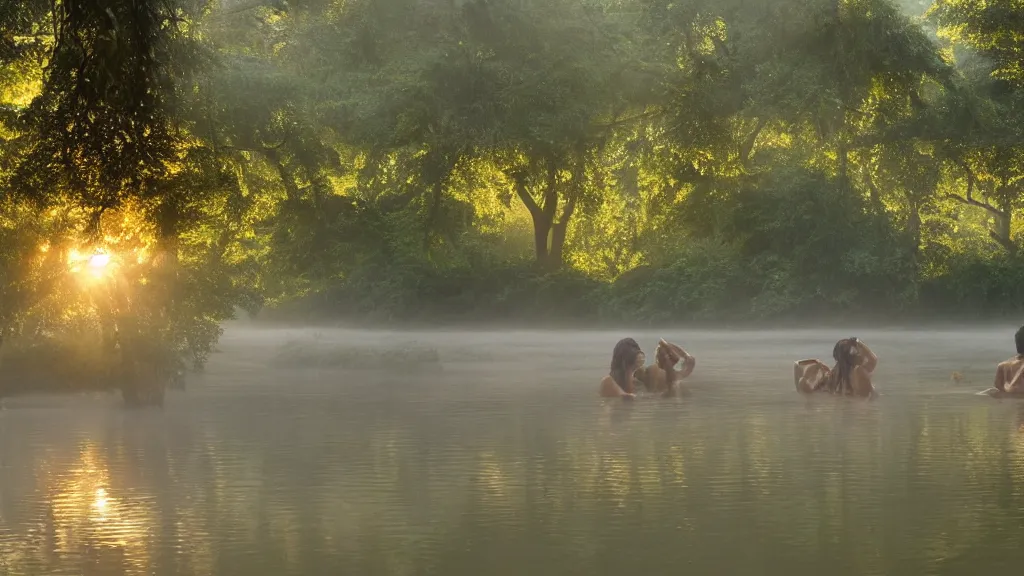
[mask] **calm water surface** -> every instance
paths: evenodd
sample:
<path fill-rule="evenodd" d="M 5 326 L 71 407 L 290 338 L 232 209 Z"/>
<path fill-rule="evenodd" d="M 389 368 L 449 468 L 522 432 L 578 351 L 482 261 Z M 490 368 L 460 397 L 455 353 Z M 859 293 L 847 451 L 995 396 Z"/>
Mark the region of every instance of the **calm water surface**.
<path fill-rule="evenodd" d="M 882 358 L 875 381 L 885 396 L 873 403 L 797 396 L 792 385 L 792 360 L 808 356 L 828 358 L 839 331 L 632 333 L 650 353 L 661 334 L 684 345 L 699 359 L 688 399 L 602 403 L 595 392 L 619 333 L 536 332 L 400 333 L 332 331 L 318 334 L 320 346 L 342 348 L 357 342 L 386 349 L 411 342 L 439 350 L 440 371 L 399 364 L 387 372 L 281 368 L 270 361 L 285 341 L 304 336 L 299 330 L 232 329 L 227 332 L 206 373 L 170 397 L 164 411 L 124 411 L 114 396 L 8 399 L 0 415 L 0 574 L 446 575 L 737 574 L 1020 574 L 1024 555 L 1024 403 L 973 396 L 991 383 L 994 364 L 1012 353 L 1012 329 L 859 333 Z M 967 380 L 957 386 L 949 377 L 955 369 Z"/>

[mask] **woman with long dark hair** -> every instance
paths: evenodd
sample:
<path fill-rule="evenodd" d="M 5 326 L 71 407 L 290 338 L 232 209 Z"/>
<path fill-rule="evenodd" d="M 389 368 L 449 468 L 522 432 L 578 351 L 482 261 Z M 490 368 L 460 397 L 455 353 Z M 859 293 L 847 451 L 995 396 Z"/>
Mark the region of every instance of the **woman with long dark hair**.
<path fill-rule="evenodd" d="M 640 381 L 649 392 L 660 392 L 667 397 L 675 394 L 675 383 L 691 374 L 695 365 L 695 359 L 679 346 L 660 340 L 656 354 L 657 364 L 644 368 L 646 357 L 638 344 L 633 338 L 624 338 L 618 342 L 614 348 L 609 373 L 601 382 L 600 395 L 604 397 L 634 398 L 637 390 L 636 382 Z M 675 365 L 683 359 L 683 366 L 681 370 L 675 370 Z"/>
<path fill-rule="evenodd" d="M 795 363 L 794 370 L 794 377 L 797 390 L 802 393 L 826 392 L 837 395 L 863 397 L 870 397 L 876 395 L 872 383 L 872 374 L 877 365 L 878 358 L 863 342 L 856 338 L 839 340 L 833 348 L 833 357 L 836 363 L 831 368 L 816 359 L 803 360 Z"/>
<path fill-rule="evenodd" d="M 624 338 L 614 346 L 609 374 L 601 381 L 600 392 L 601 397 L 616 397 L 631 398 L 635 397 L 634 373 L 644 366 L 645 356 L 638 343 L 633 338 Z"/>

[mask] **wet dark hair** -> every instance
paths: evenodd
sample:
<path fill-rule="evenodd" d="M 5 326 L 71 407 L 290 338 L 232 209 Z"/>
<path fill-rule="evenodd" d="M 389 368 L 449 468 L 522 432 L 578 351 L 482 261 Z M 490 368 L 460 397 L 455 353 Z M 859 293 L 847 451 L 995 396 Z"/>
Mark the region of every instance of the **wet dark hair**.
<path fill-rule="evenodd" d="M 824 383 L 830 393 L 843 395 L 852 394 L 852 387 L 851 376 L 856 364 L 856 357 L 850 350 L 855 346 L 856 342 L 855 338 L 839 340 L 834 347 L 833 353 L 833 357 L 836 362 L 835 366 Z"/>
<path fill-rule="evenodd" d="M 610 374 L 621 389 L 628 393 L 633 393 L 632 387 L 628 383 L 627 370 L 631 371 L 636 361 L 637 357 L 642 351 L 638 343 L 633 338 L 624 338 L 614 346 L 610 369 Z"/>
<path fill-rule="evenodd" d="M 1024 354 L 1024 325 L 1015 333 L 1015 339 L 1016 349 L 1018 354 Z"/>

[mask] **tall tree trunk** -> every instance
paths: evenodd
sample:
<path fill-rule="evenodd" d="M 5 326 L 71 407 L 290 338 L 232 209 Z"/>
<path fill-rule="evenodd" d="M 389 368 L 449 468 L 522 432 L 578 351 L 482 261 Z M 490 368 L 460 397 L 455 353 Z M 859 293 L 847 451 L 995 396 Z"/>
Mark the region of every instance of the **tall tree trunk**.
<path fill-rule="evenodd" d="M 554 160 L 548 160 L 547 175 L 543 193 L 543 204 L 538 204 L 531 194 L 526 183 L 525 173 L 519 172 L 510 175 L 515 185 L 515 191 L 530 213 L 534 225 L 535 263 L 540 270 L 547 270 L 550 266 L 550 252 L 548 246 L 548 242 L 553 226 L 558 201 L 557 178 L 557 168 Z"/>
<path fill-rule="evenodd" d="M 1017 246 L 1013 241 L 1011 236 L 1012 226 L 1012 207 L 1005 204 L 1000 207 L 999 213 L 994 213 L 994 226 L 989 235 L 997 242 L 1006 249 L 1009 254 L 1017 254 Z"/>
<path fill-rule="evenodd" d="M 568 199 L 564 207 L 559 221 L 553 224 L 551 234 L 551 245 L 547 263 L 548 269 L 552 271 L 560 269 L 564 263 L 564 245 L 567 232 L 567 228 L 575 209 L 576 203 L 576 197 L 575 195 Z"/>
<path fill-rule="evenodd" d="M 535 262 L 538 267 L 542 269 L 547 269 L 549 262 L 548 238 L 552 228 L 552 222 L 542 214 L 534 214 L 533 217 L 535 252 Z"/>

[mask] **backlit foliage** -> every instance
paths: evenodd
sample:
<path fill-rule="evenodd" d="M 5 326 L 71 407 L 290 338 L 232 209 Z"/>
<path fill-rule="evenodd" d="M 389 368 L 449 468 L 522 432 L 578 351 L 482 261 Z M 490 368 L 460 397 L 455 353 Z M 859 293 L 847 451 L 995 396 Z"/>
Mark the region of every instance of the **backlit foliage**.
<path fill-rule="evenodd" d="M 1013 1 L 907 0 L 300 0 L 42 1 L 0 2 L 0 327 L 6 340 L 97 332 L 123 349 L 133 339 L 159 356 L 191 356 L 200 366 L 219 334 L 218 324 L 242 307 L 392 320 L 432 317 L 603 318 L 655 321 L 771 317 L 812 310 L 828 313 L 1018 310 L 1024 301 L 1018 277 L 1024 172 L 1019 90 L 1023 9 Z M 67 264 L 71 251 L 111 253 L 117 294 L 80 281 Z"/>

